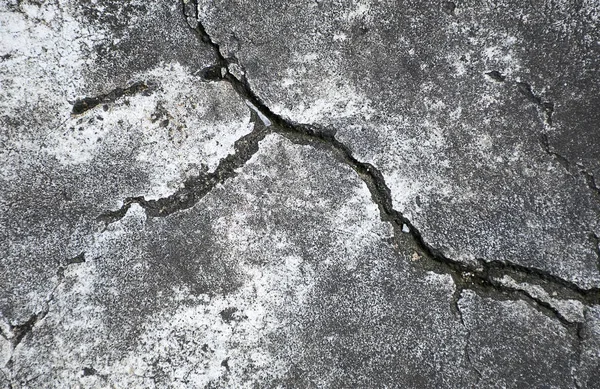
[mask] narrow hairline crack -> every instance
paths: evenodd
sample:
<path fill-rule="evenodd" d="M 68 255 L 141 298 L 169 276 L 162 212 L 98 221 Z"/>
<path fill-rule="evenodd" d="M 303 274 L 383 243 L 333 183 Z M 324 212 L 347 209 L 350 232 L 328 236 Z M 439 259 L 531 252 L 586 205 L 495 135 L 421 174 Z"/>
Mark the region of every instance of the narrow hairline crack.
<path fill-rule="evenodd" d="M 588 170 L 583 164 L 579 163 L 573 163 L 566 157 L 555 150 L 551 145 L 547 135 L 542 133 L 540 140 L 543 150 L 549 155 L 555 158 L 558 162 L 562 164 L 567 171 L 572 174 L 574 174 L 570 172 L 573 165 L 575 167 L 577 172 L 582 175 L 584 179 L 586 184 L 600 202 L 600 189 L 596 182 L 595 176 L 591 173 Z"/>
<path fill-rule="evenodd" d="M 39 312 L 33 313 L 27 320 L 22 323 L 13 325 L 8 321 L 8 326 L 9 334 L 0 333 L 10 344 L 11 349 L 9 355 L 9 357 L 4 366 L 0 366 L 1 369 L 6 369 L 11 373 L 14 354 L 16 349 L 28 335 L 32 333 L 37 324 L 43 320 L 50 313 L 51 303 L 54 301 L 56 292 L 65 280 L 65 271 L 68 266 L 85 262 L 85 252 L 82 252 L 76 256 L 67 259 L 63 265 L 59 266 L 57 273 L 58 280 L 49 293 L 47 298 L 43 301 L 42 308 Z M 11 383 L 12 378 L 7 373 L 3 373 Z"/>
<path fill-rule="evenodd" d="M 506 79 L 508 77 L 495 70 L 484 73 L 487 76 L 499 83 L 506 83 L 516 88 L 516 90 L 530 102 L 534 104 L 540 113 L 544 114 L 544 124 L 550 127 L 553 125 L 552 117 L 555 107 L 553 102 L 545 100 L 539 95 L 534 93 L 531 84 L 524 81 L 511 81 Z"/>
<path fill-rule="evenodd" d="M 534 93 L 531 84 L 523 81 L 509 81 L 506 76 L 495 69 L 484 74 L 499 83 L 506 83 L 510 85 L 514 85 L 519 93 L 524 96 L 527 100 L 535 105 L 539 113 L 544 115 L 543 123 L 546 129 L 553 127 L 553 116 L 555 108 L 554 102 L 544 100 L 540 94 Z M 571 167 L 576 165 L 577 172 L 583 176 L 588 187 L 600 201 L 600 189 L 596 183 L 594 175 L 588 171 L 588 169 L 580 163 L 573 164 L 568 158 L 562 155 L 551 147 L 547 133 L 541 132 L 539 140 L 540 144 L 543 151 L 558 161 L 565 169 L 568 173 L 573 174 Z"/>
<path fill-rule="evenodd" d="M 551 145 L 546 130 L 553 127 L 552 117 L 555 107 L 554 103 L 550 101 L 545 101 L 540 94 L 534 94 L 531 84 L 521 81 L 514 82 L 507 80 L 507 77 L 496 70 L 484 73 L 493 80 L 499 83 L 507 83 L 516 87 L 517 91 L 525 97 L 529 101 L 535 105 L 539 113 L 545 115 L 544 124 L 544 131 L 540 134 L 539 143 L 543 151 L 558 162 L 570 175 L 575 176 L 578 174 L 582 176 L 587 186 L 591 191 L 596 200 L 600 202 L 600 189 L 596 183 L 594 175 L 588 171 L 584 165 L 580 163 L 573 163 L 566 157 L 554 149 Z M 595 265 L 600 273 L 600 250 L 598 237 L 595 232 L 590 232 L 590 239 L 594 247 L 594 251 L 598 258 Z"/>
<path fill-rule="evenodd" d="M 469 347 L 471 335 L 471 331 L 469 327 L 465 323 L 462 311 L 460 307 L 459 302 L 461 298 L 462 290 L 457 288 L 454 293 L 453 300 L 453 304 L 460 323 L 463 327 L 467 333 L 465 339 L 465 345 L 464 350 L 465 358 L 473 370 L 478 375 L 476 384 L 477 386 L 483 377 L 483 375 L 480 370 L 476 367 L 471 358 Z"/>
<path fill-rule="evenodd" d="M 585 289 L 573 282 L 561 278 L 543 270 L 502 261 L 477 259 L 477 265 L 469 264 L 448 257 L 425 241 L 420 231 L 400 212 L 394 209 L 390 190 L 386 184 L 382 173 L 371 164 L 357 160 L 348 146 L 336 139 L 334 130 L 316 125 L 294 123 L 274 113 L 256 96 L 245 78 L 239 79 L 228 71 L 229 60 L 222 55 L 219 45 L 213 41 L 197 17 L 197 3 L 193 0 L 182 0 L 184 17 L 199 39 L 211 47 L 215 54 L 217 65 L 206 69 L 210 80 L 228 82 L 242 99 L 250 103 L 259 112 L 273 124 L 269 127 L 256 126 L 254 130 L 237 141 L 234 146 L 235 152 L 222 160 L 215 171 L 186 181 L 184 187 L 170 196 L 156 200 L 147 200 L 143 197 L 126 198 L 120 209 L 103 213 L 98 219 L 108 225 L 123 218 L 133 203 L 141 206 L 149 217 L 165 217 L 176 212 L 192 207 L 215 187 L 235 175 L 235 170 L 243 165 L 258 151 L 259 143 L 267 135 L 273 133 L 283 136 L 295 143 L 329 150 L 341 161 L 354 170 L 369 189 L 372 199 L 378 207 L 382 221 L 390 223 L 393 229 L 395 239 L 399 240 L 404 234 L 403 227 L 408 227 L 408 232 L 417 251 L 437 266 L 437 271 L 451 275 L 458 289 L 466 289 L 523 300 L 546 315 L 555 318 L 568 329 L 574 331 L 575 324 L 568 321 L 551 304 L 526 294 L 523 290 L 505 285 L 498 281 L 498 275 L 512 275 L 540 286 L 544 285 L 557 291 L 556 298 L 577 300 L 587 305 L 600 303 L 600 288 Z M 523 85 L 521 93 L 529 97 L 526 92 L 531 90 Z"/>

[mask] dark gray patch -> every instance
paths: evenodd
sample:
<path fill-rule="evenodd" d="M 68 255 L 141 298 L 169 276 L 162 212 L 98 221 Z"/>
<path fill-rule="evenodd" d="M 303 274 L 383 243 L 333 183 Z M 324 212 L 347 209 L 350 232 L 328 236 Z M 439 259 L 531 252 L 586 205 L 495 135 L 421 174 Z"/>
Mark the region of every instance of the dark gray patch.
<path fill-rule="evenodd" d="M 67 259 L 67 265 L 72 264 L 77 264 L 86 262 L 85 255 L 85 254 L 86 253 L 82 252 L 76 256 L 72 258 Z"/>
<path fill-rule="evenodd" d="M 238 309 L 235 307 L 228 307 L 220 312 L 220 315 L 223 321 L 227 322 L 225 323 L 230 323 L 231 321 L 236 320 L 237 316 Z"/>

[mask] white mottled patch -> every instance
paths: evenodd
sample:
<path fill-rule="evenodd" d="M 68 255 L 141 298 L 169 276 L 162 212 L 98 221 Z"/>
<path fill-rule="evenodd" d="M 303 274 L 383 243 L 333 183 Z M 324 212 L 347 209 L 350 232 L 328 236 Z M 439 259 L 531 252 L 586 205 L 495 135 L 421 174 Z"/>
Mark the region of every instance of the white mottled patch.
<path fill-rule="evenodd" d="M 2 336 L 0 336 L 0 368 L 1 368 L 5 367 L 8 361 L 10 360 L 13 350 L 12 344 L 10 340 L 5 338 Z"/>
<path fill-rule="evenodd" d="M 292 298 L 295 304 L 301 304 L 311 287 L 308 269 L 299 257 L 285 257 L 283 261 L 261 269 L 250 266 L 245 269 L 248 279 L 242 289 L 231 295 L 211 297 L 207 295 L 191 296 L 187 290 L 179 290 L 178 295 L 182 305 L 174 314 L 159 313 L 145 325 L 139 348 L 110 368 L 114 372 L 128 376 L 128 382 L 135 383 L 144 376 L 152 376 L 157 365 L 167 373 L 170 382 L 185 382 L 195 387 L 204 387 L 210 383 L 229 377 L 228 384 L 237 387 L 248 387 L 252 381 L 267 377 L 272 379 L 285 374 L 289 361 L 275 359 L 267 347 L 266 338 L 274 331 L 286 324 L 276 315 L 276 310 L 285 309 L 287 299 Z M 237 373 L 229 376 L 224 360 L 229 368 Z M 229 308 L 231 320 L 227 320 L 228 315 L 223 315 Z M 153 368 L 147 360 L 157 361 Z"/>
<path fill-rule="evenodd" d="M 92 163 L 94 158 L 101 157 L 109 147 L 118 150 L 130 143 L 129 149 L 120 151 L 124 156 L 139 164 L 150 176 L 152 188 L 146 195 L 147 199 L 165 197 L 176 191 L 187 175 L 197 173 L 198 169 L 214 170 L 221 159 L 234 151 L 233 145 L 235 141 L 252 130 L 247 109 L 229 85 L 221 83 L 202 83 L 185 68 L 177 64 L 166 65 L 138 76 L 140 80 L 147 80 L 158 85 L 158 89 L 148 96 L 139 95 L 120 98 L 115 104 L 109 104 L 109 110 L 105 112 L 101 105 L 84 113 L 69 119 L 61 131 L 54 132 L 48 146 L 45 151 L 54 156 L 65 165 L 73 164 Z M 215 117 L 214 110 L 221 112 Z"/>
<path fill-rule="evenodd" d="M 54 157 L 63 165 L 95 164 L 102 158 L 118 158 L 140 166 L 149 176 L 151 189 L 145 195 L 150 199 L 167 196 L 175 192 L 185 178 L 201 169 L 214 170 L 221 159 L 234 151 L 233 146 L 235 141 L 252 130 L 248 110 L 229 85 L 221 83 L 203 83 L 188 70 L 176 63 L 164 63 L 152 70 L 135 75 L 128 85 L 120 85 L 123 89 L 135 81 L 155 82 L 159 88 L 149 96 L 138 95 L 121 97 L 104 112 L 101 104 L 81 115 L 71 116 L 72 103 L 78 98 L 86 96 L 84 71 L 96 61 L 95 44 L 111 34 L 100 26 L 84 24 L 78 19 L 77 7 L 68 1 L 56 0 L 40 4 L 20 3 L 20 12 L 0 11 L 0 23 L 3 27 L 0 54 L 11 54 L 7 59 L 0 61 L 0 109 L 6 117 L 18 121 L 36 119 L 33 125 L 27 124 L 24 130 L 5 139 L 6 150 L 2 149 L 2 154 L 15 150 L 37 153 L 42 152 Z M 10 169 L 2 168 L 2 176 L 11 177 Z M 24 108 L 30 113 L 23 116 Z"/>
<path fill-rule="evenodd" d="M 441 274 L 430 271 L 428 271 L 425 277 L 425 280 L 430 283 L 437 285 L 441 288 L 444 288 L 448 294 L 452 293 L 456 290 L 456 286 L 453 279 L 451 275 L 447 274 Z"/>
<path fill-rule="evenodd" d="M 336 213 L 330 217 L 323 220 L 327 223 L 329 229 L 335 232 L 340 237 L 336 243 L 336 249 L 345 253 L 345 260 L 349 262 L 351 267 L 361 258 L 364 256 L 364 250 L 381 242 L 382 237 L 392 237 L 393 233 L 390 225 L 381 221 L 378 206 L 372 202 L 365 202 L 365 199 L 369 199 L 371 195 L 366 185 L 361 182 L 357 188 L 352 193 L 348 193 L 344 200 L 342 205 Z M 340 225 L 340 220 L 347 221 L 342 225 Z M 349 175 L 354 173 L 349 171 Z"/>
<path fill-rule="evenodd" d="M 0 110 L 6 116 L 19 118 L 24 108 L 49 113 L 58 107 L 68 108 L 68 102 L 76 96 L 83 85 L 83 64 L 94 62 L 94 51 L 88 48 L 94 47 L 94 41 L 102 38 L 102 34 L 92 30 L 87 26 L 81 26 L 69 10 L 70 6 L 58 1 L 48 1 L 40 4 L 28 3 L 21 3 L 21 12 L 0 11 L 0 24 L 2 28 L 2 39 L 0 39 L 0 54 L 11 56 L 0 62 Z M 66 112 L 53 117 L 46 125 L 51 128 L 68 117 Z"/>
<path fill-rule="evenodd" d="M 315 123 L 324 121 L 327 124 L 333 117 L 337 120 L 345 118 L 362 117 L 369 118 L 373 111 L 370 106 L 370 102 L 367 96 L 360 92 L 341 77 L 333 75 L 323 79 L 317 84 L 312 86 L 319 90 L 311 91 L 315 98 L 310 100 L 310 105 L 306 105 L 306 99 L 302 99 L 292 106 L 288 106 L 277 101 L 271 102 L 271 109 L 284 117 L 289 117 L 300 123 Z M 301 83 L 288 83 L 283 83 L 283 87 L 291 92 L 300 96 L 304 93 L 305 85 Z M 297 69 L 288 69 L 289 76 L 285 79 L 297 79 L 299 75 L 302 71 Z"/>
<path fill-rule="evenodd" d="M 350 22 L 355 21 L 353 20 L 360 19 L 369 20 L 370 18 L 369 12 L 371 7 L 371 1 L 353 1 L 354 8 L 347 11 L 345 18 Z"/>

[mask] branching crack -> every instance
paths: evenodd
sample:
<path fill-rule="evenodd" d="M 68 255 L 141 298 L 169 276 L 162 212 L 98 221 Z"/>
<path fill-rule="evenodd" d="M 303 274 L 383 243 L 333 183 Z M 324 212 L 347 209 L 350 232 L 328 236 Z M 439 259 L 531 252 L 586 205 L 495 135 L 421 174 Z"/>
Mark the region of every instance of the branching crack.
<path fill-rule="evenodd" d="M 535 104 L 539 111 L 545 115 L 544 123 L 549 127 L 553 126 L 552 116 L 554 112 L 554 103 L 549 101 L 544 101 L 541 96 L 534 93 L 530 84 L 523 82 L 513 82 L 519 93 L 523 95 L 527 100 Z M 540 143 L 543 150 L 549 155 L 553 157 L 570 172 L 573 165 L 567 158 L 556 151 L 551 146 L 547 134 L 542 133 L 540 137 Z M 589 188 L 593 191 L 596 196 L 600 199 L 600 189 L 596 184 L 594 176 L 582 165 L 577 162 L 576 167 L 578 172 L 583 175 Z M 493 80 L 501 83 L 506 81 L 506 76 L 495 70 L 484 73 Z"/>
<path fill-rule="evenodd" d="M 573 283 L 542 270 L 500 261 L 486 261 L 479 258 L 477 267 L 447 257 L 440 251 L 434 248 L 427 243 L 418 229 L 401 213 L 393 208 L 391 192 L 385 182 L 383 175 L 374 166 L 357 160 L 346 145 L 336 139 L 334 131 L 316 126 L 294 123 L 274 113 L 254 94 L 246 80 L 240 80 L 228 72 L 223 79 L 231 84 L 240 96 L 251 103 L 274 125 L 270 129 L 297 143 L 306 144 L 328 149 L 357 173 L 369 188 L 373 201 L 378 205 L 382 219 L 392 224 L 396 238 L 403 235 L 403 226 L 407 226 L 415 244 L 423 256 L 442 266 L 447 274 L 451 274 L 460 288 L 483 289 L 511 294 L 514 290 L 496 281 L 498 274 L 510 274 L 522 279 L 551 288 L 559 298 L 578 300 L 588 304 L 600 304 L 600 288 L 584 289 Z M 543 108 L 547 115 L 547 120 L 550 124 L 553 110 L 553 103 L 543 101 L 531 93 L 531 87 L 526 84 L 520 87 L 521 93 L 525 93 Z M 203 41 L 208 40 L 216 52 L 219 63 L 227 64 L 227 60 L 220 52 L 218 44 L 214 43 L 198 20 L 198 33 L 203 37 Z M 538 306 L 546 308 L 556 316 L 557 311 L 545 302 L 529 296 Z M 567 326 L 567 321 L 560 315 L 555 317 Z"/>
<path fill-rule="evenodd" d="M 542 132 L 539 139 L 540 145 L 544 152 L 552 157 L 562 165 L 567 172 L 574 175 L 578 173 L 582 175 L 588 187 L 592 192 L 598 201 L 600 201 L 600 189 L 596 183 L 594 175 L 587 170 L 582 164 L 578 163 L 574 164 L 566 157 L 555 150 L 551 145 L 547 134 Z M 544 113 L 545 117 L 544 123 L 549 127 L 553 126 L 552 116 L 554 112 L 554 103 L 549 101 L 544 101 L 541 96 L 534 93 L 530 84 L 523 82 L 516 82 L 514 84 L 519 92 L 528 100 L 536 105 L 540 111 Z M 501 83 L 506 82 L 506 76 L 502 75 L 499 71 L 493 70 L 485 74 L 493 80 Z M 600 271 L 600 262 L 598 265 Z"/>
<path fill-rule="evenodd" d="M 574 283 L 542 270 L 506 262 L 478 259 L 476 265 L 449 258 L 426 242 L 418 228 L 400 212 L 393 208 L 391 193 L 381 172 L 370 164 L 357 160 L 352 154 L 350 148 L 335 138 L 335 131 L 315 125 L 294 123 L 274 113 L 255 95 L 246 79 L 239 79 L 228 71 L 221 71 L 219 79 L 229 83 L 239 95 L 257 109 L 260 115 L 273 124 L 269 127 L 257 126 L 253 132 L 239 139 L 235 145 L 235 152 L 222 160 L 214 172 L 186 181 L 183 189 L 168 197 L 156 200 L 146 200 L 142 197 L 127 198 L 120 209 L 102 214 L 98 218 L 107 225 L 122 218 L 133 204 L 139 204 L 151 217 L 163 217 L 192 206 L 219 184 L 235 175 L 235 169 L 243 166 L 258 149 L 259 143 L 268 133 L 275 133 L 285 137 L 297 144 L 303 144 L 330 151 L 335 157 L 353 169 L 368 187 L 373 201 L 377 204 L 382 220 L 391 224 L 396 241 L 404 239 L 406 227 L 416 251 L 435 267 L 436 271 L 451 275 L 459 289 L 471 289 L 477 292 L 489 294 L 499 298 L 510 298 L 524 300 L 545 314 L 555 318 L 572 331 L 574 326 L 548 303 L 497 281 L 505 275 L 550 289 L 556 299 L 572 299 L 580 301 L 587 305 L 600 303 L 600 288 L 585 289 Z M 218 67 L 227 69 L 229 62 L 222 54 L 218 44 L 213 41 L 197 18 L 197 3 L 192 0 L 182 0 L 184 16 L 200 40 L 214 49 Z M 515 83 L 519 91 L 546 112 L 546 121 L 550 124 L 553 105 L 534 95 L 529 84 Z M 503 75 L 492 72 L 489 76 L 504 83 Z M 216 74 L 212 66 L 211 75 Z"/>

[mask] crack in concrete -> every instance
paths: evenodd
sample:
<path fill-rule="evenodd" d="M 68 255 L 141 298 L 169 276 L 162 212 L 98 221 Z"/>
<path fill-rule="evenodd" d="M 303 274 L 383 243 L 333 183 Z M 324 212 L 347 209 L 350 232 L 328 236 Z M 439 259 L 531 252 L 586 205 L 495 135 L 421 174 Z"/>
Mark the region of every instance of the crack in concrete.
<path fill-rule="evenodd" d="M 369 189 L 372 199 L 378 207 L 382 221 L 391 223 L 396 241 L 402 240 L 406 226 L 416 251 L 433 265 L 437 272 L 451 275 L 459 291 L 466 289 L 500 298 L 516 299 L 525 301 L 546 315 L 556 319 L 572 332 L 575 324 L 568 321 L 550 304 L 520 290 L 502 284 L 497 280 L 506 275 L 552 290 L 557 299 L 575 299 L 587 305 L 600 304 L 600 288 L 585 289 L 574 283 L 543 270 L 502 261 L 477 259 L 477 266 L 450 258 L 426 242 L 418 228 L 400 212 L 393 208 L 391 193 L 381 172 L 372 165 L 358 160 L 353 156 L 350 148 L 335 138 L 335 130 L 314 125 L 294 123 L 274 113 L 255 95 L 246 79 L 239 79 L 227 70 L 229 62 L 221 53 L 219 45 L 212 40 L 197 17 L 197 3 L 193 0 L 182 0 L 184 16 L 200 40 L 210 46 L 215 53 L 217 65 L 208 68 L 209 80 L 221 80 L 229 83 L 238 94 L 274 125 L 269 127 L 259 126 L 251 133 L 239 139 L 235 145 L 235 152 L 221 161 L 215 171 L 186 181 L 183 188 L 170 196 L 156 200 L 146 200 L 142 197 L 126 198 L 121 209 L 105 212 L 97 218 L 107 226 L 123 218 L 132 204 L 137 203 L 152 217 L 164 217 L 193 206 L 217 185 L 235 175 L 235 170 L 245 164 L 258 150 L 258 144 L 268 133 L 275 133 L 285 137 L 294 143 L 327 150 L 356 172 Z M 520 93 L 543 109 L 546 114 L 546 122 L 550 123 L 554 104 L 543 102 L 541 98 L 533 94 L 530 86 L 525 83 L 515 83 Z M 489 76 L 499 82 L 505 82 L 505 78 L 498 72 L 489 72 Z"/>
<path fill-rule="evenodd" d="M 540 143 L 543 150 L 549 155 L 553 157 L 571 174 L 571 166 L 576 165 L 579 173 L 583 175 L 588 186 L 600 200 L 600 189 L 596 184 L 594 176 L 582 164 L 578 163 L 574 164 L 568 160 L 568 158 L 562 155 L 551 147 L 548 136 L 545 132 L 540 135 Z M 531 85 L 525 82 L 515 82 L 514 84 L 519 92 L 531 102 L 535 104 L 539 111 L 545 115 L 544 124 L 550 127 L 554 126 L 552 116 L 554 112 L 554 103 L 550 101 L 544 101 L 541 96 L 534 93 Z M 507 77 L 495 70 L 485 73 L 485 74 L 497 82 L 505 82 Z"/>
<path fill-rule="evenodd" d="M 554 158 L 564 167 L 567 172 L 571 173 L 570 167 L 571 165 L 567 158 L 554 151 L 550 145 L 549 140 L 547 134 L 543 133 L 540 136 L 540 144 L 544 152 Z"/>
<path fill-rule="evenodd" d="M 157 85 L 154 81 L 138 81 L 124 88 L 118 87 L 107 93 L 92 97 L 85 97 L 81 99 L 77 99 L 73 104 L 72 113 L 74 115 L 78 115 L 92 109 L 101 104 L 113 103 L 118 99 L 124 96 L 132 96 L 138 94 L 149 95 L 156 89 Z"/>
<path fill-rule="evenodd" d="M 8 384 L 7 389 L 12 389 L 14 388 L 12 379 L 9 376 L 9 375 L 2 370 L 0 368 L 0 372 Z"/>
<path fill-rule="evenodd" d="M 552 156 L 563 165 L 568 172 L 572 174 L 571 170 L 574 165 L 578 173 L 582 175 L 588 187 L 592 192 L 596 198 L 600 201 L 600 189 L 597 184 L 594 175 L 588 171 L 588 170 L 583 164 L 579 163 L 573 163 L 566 157 L 554 150 L 554 148 L 550 145 L 548 137 L 546 134 L 542 134 L 540 140 L 542 147 L 546 153 Z"/>
<path fill-rule="evenodd" d="M 63 283 L 65 279 L 64 271 L 68 266 L 85 262 L 85 253 L 83 252 L 76 256 L 66 260 L 66 265 L 60 266 L 57 272 L 58 281 L 52 289 L 43 303 L 42 309 L 38 312 L 33 314 L 24 323 L 13 325 L 8 321 L 8 334 L 4 334 L 0 327 L 0 335 L 10 342 L 11 348 L 9 357 L 2 369 L 8 369 L 8 373 L 2 372 L 12 386 L 11 372 L 14 359 L 14 353 L 16 349 L 28 335 L 32 333 L 37 324 L 43 320 L 47 316 L 50 311 L 50 305 L 54 300 L 56 291 Z"/>
<path fill-rule="evenodd" d="M 578 364 L 578 368 L 582 365 L 582 358 L 584 351 L 584 343 L 585 339 L 584 334 L 584 323 L 578 323 L 576 329 L 576 333 L 575 331 L 577 342 L 575 346 L 575 351 L 577 352 Z M 582 387 L 579 382 L 579 378 L 577 369 L 571 374 L 573 381 L 576 388 L 580 388 Z"/>
<path fill-rule="evenodd" d="M 458 303 L 460 301 L 461 297 L 462 290 L 457 288 L 453 296 L 453 305 L 455 308 L 457 316 L 461 324 L 467 333 L 465 340 L 465 346 L 464 351 L 465 357 L 467 362 L 475 372 L 477 376 L 477 380 L 475 384 L 476 386 L 483 379 L 483 375 L 479 369 L 475 366 L 471 358 L 469 350 L 469 346 L 471 335 L 471 331 L 467 326 L 464 320 L 462 312 Z"/>
<path fill-rule="evenodd" d="M 600 188 L 597 186 L 594 175 L 587 170 L 581 163 L 577 163 L 573 164 L 568 158 L 556 151 L 551 145 L 547 133 L 541 132 L 539 140 L 540 144 L 543 151 L 558 161 L 568 173 L 574 175 L 572 171 L 572 166 L 576 166 L 577 173 L 582 175 L 588 187 L 593 193 L 599 202 L 600 200 Z M 521 94 L 537 106 L 538 110 L 545 114 L 544 124 L 548 127 L 553 127 L 552 116 L 554 112 L 554 103 L 549 101 L 544 101 L 540 95 L 535 95 L 530 84 L 523 82 L 517 82 L 512 84 L 514 84 L 519 92 Z M 506 82 L 506 76 L 502 75 L 499 71 L 493 70 L 485 74 L 493 80 L 501 83 Z M 600 252 L 598 267 L 600 272 Z"/>
<path fill-rule="evenodd" d="M 14 326 L 9 324 L 12 335 L 13 336 L 8 339 L 11 344 L 11 348 L 9 352 L 9 358 L 2 368 L 7 369 L 8 373 L 4 373 L 12 384 L 12 368 L 14 360 L 14 352 L 18 346 L 26 336 L 32 332 L 34 327 L 42 320 L 44 319 L 49 312 L 50 308 L 50 302 L 53 300 L 55 291 L 62 282 L 62 279 L 53 289 L 48 299 L 44 303 L 43 309 L 39 312 L 34 314 L 25 322 Z"/>
<path fill-rule="evenodd" d="M 517 92 L 526 98 L 530 102 L 534 104 L 540 113 L 544 115 L 544 123 L 549 126 L 552 126 L 552 116 L 554 112 L 554 103 L 551 101 L 546 101 L 539 95 L 534 93 L 532 87 L 529 83 L 522 81 L 515 81 L 515 82 L 507 80 L 507 77 L 495 69 L 484 74 L 493 80 L 500 83 L 506 83 L 516 88 Z"/>
<path fill-rule="evenodd" d="M 569 173 L 575 175 L 572 171 L 572 166 L 574 165 L 577 171 L 584 179 L 587 186 L 592 192 L 597 201 L 600 202 L 600 189 L 596 183 L 594 175 L 588 172 L 584 165 L 579 163 L 573 164 L 564 156 L 553 149 L 546 134 L 541 134 L 540 141 L 543 150 L 549 155 L 555 158 Z M 590 232 L 590 239 L 594 247 L 594 251 L 598 257 L 597 265 L 599 273 L 600 271 L 600 252 L 598 238 L 597 234 L 594 232 Z"/>
<path fill-rule="evenodd" d="M 599 272 L 600 272 L 600 237 L 596 234 L 593 231 L 589 236 L 590 240 L 594 247 L 594 251 L 596 254 L 598 258 L 597 264 Z"/>
<path fill-rule="evenodd" d="M 143 196 L 126 198 L 119 209 L 105 212 L 98 216 L 97 220 L 105 224 L 105 228 L 110 224 L 122 219 L 133 204 L 137 204 L 144 209 L 147 215 L 151 217 L 165 217 L 173 213 L 190 208 L 193 206 L 218 185 L 235 176 L 236 170 L 244 165 L 259 149 L 259 143 L 270 131 L 260 121 L 256 112 L 251 112 L 251 121 L 255 123 L 253 131 L 237 140 L 234 144 L 234 152 L 221 160 L 214 171 L 190 178 L 184 182 L 183 188 L 178 190 L 170 196 L 154 200 L 146 200 Z"/>

